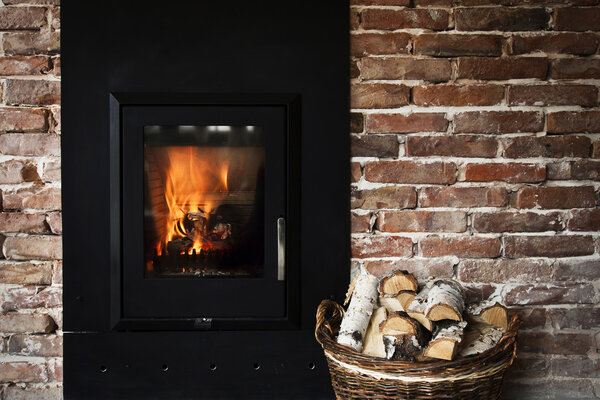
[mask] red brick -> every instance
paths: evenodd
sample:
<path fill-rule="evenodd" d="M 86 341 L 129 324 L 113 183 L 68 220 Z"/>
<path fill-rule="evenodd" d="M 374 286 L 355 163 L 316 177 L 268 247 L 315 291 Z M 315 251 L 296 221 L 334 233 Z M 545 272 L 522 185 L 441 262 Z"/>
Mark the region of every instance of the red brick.
<path fill-rule="evenodd" d="M 507 194 L 506 189 L 499 187 L 424 187 L 419 192 L 419 207 L 501 207 L 507 204 Z"/>
<path fill-rule="evenodd" d="M 433 86 L 417 86 L 413 88 L 413 102 L 418 105 L 425 106 L 480 106 L 493 105 L 501 103 L 504 97 L 504 88 L 499 85 L 437 85 Z"/>
<path fill-rule="evenodd" d="M 506 378 L 510 381 L 521 378 L 526 375 L 529 378 L 542 378 L 546 376 L 548 372 L 548 361 L 544 356 L 536 355 L 518 355 L 509 369 L 508 367 Z"/>
<path fill-rule="evenodd" d="M 32 356 L 51 357 L 62 356 L 62 337 L 55 335 L 13 335 L 9 338 L 8 347 L 8 352 L 11 354 L 15 354 L 27 356 Z"/>
<path fill-rule="evenodd" d="M 14 212 L 8 213 L 4 212 L 0 212 L 0 231 L 5 232 L 41 233 L 49 233 L 49 229 L 46 223 L 46 216 L 43 214 L 15 213 Z"/>
<path fill-rule="evenodd" d="M 0 281 L 6 284 L 16 284 L 33 285 L 37 284 L 42 285 L 49 285 L 52 281 L 52 264 L 48 262 L 41 263 L 19 262 L 2 261 L 0 264 Z"/>
<path fill-rule="evenodd" d="M 598 140 L 593 143 L 592 156 L 592 157 L 597 159 L 600 158 L 600 140 Z"/>
<path fill-rule="evenodd" d="M 368 162 L 365 166 L 365 177 L 367 181 L 386 183 L 420 183 L 443 184 L 453 184 L 456 180 L 456 164 L 449 162 L 436 162 L 424 163 L 409 161 L 380 161 L 378 162 Z"/>
<path fill-rule="evenodd" d="M 0 163 L 0 184 L 16 184 L 26 182 L 34 182 L 40 180 L 39 176 L 37 173 L 37 167 L 32 163 L 22 160 L 11 160 Z"/>
<path fill-rule="evenodd" d="M 352 192 L 351 201 L 351 207 L 356 208 L 369 209 L 373 210 L 380 209 L 393 209 L 414 208 L 416 205 L 416 192 L 414 187 L 406 186 L 397 187 L 389 186 L 380 188 L 367 190 L 357 190 Z"/>
<path fill-rule="evenodd" d="M 36 109 L 12 108 L 0 108 L 0 131 L 14 132 L 21 131 L 29 132 L 46 130 L 47 128 L 46 112 L 44 110 Z"/>
<path fill-rule="evenodd" d="M 560 354 L 564 355 L 571 354 L 585 354 L 590 350 L 592 343 L 590 334 L 578 334 L 560 333 L 554 334 L 543 332 L 526 332 L 519 334 L 519 346 L 523 351 L 530 352 L 548 354 Z"/>
<path fill-rule="evenodd" d="M 527 187 L 519 189 L 516 200 L 516 207 L 518 208 L 564 209 L 594 207 L 596 203 L 594 188 L 590 186 L 579 187 L 573 186 L 565 187 Z"/>
<path fill-rule="evenodd" d="M 370 231 L 370 227 L 371 213 L 363 214 L 351 213 L 351 233 L 365 233 Z"/>
<path fill-rule="evenodd" d="M 359 69 L 357 60 L 350 60 L 350 77 L 351 79 L 355 79 L 359 77 L 360 75 L 360 69 Z"/>
<path fill-rule="evenodd" d="M 531 78 L 540 79 L 545 79 L 548 68 L 548 59 L 541 57 L 500 58 L 474 58 L 458 58 L 458 64 L 457 77 L 461 79 L 494 80 L 525 79 Z"/>
<path fill-rule="evenodd" d="M 545 8 L 512 8 L 494 7 L 492 8 L 457 8 L 454 12 L 456 29 L 470 31 L 494 30 L 507 31 L 534 31 L 546 29 L 551 18 Z"/>
<path fill-rule="evenodd" d="M 471 111 L 456 114 L 454 118 L 454 133 L 504 134 L 502 133 L 539 132 L 544 131 L 544 119 L 542 113 L 530 111 Z"/>
<path fill-rule="evenodd" d="M 354 136 L 351 136 L 351 157 L 383 157 L 387 158 L 392 157 L 398 157 L 399 153 L 399 145 L 397 135 L 368 135 Z"/>
<path fill-rule="evenodd" d="M 458 269 L 458 277 L 461 281 L 466 282 L 498 283 L 542 281 L 548 281 L 552 276 L 552 262 L 544 260 L 517 260 L 499 259 L 497 260 L 461 260 Z"/>
<path fill-rule="evenodd" d="M 499 238 L 470 237 L 441 237 L 431 236 L 421 239 L 419 243 L 420 254 L 425 257 L 433 257 L 454 256 L 462 258 L 489 258 L 500 257 L 502 245 Z"/>
<path fill-rule="evenodd" d="M 538 328 L 543 328 L 546 324 L 546 309 L 542 308 L 522 307 L 516 306 L 518 307 L 510 307 L 509 313 L 516 312 L 520 313 L 522 316 L 522 321 L 520 327 L 521 329 Z"/>
<path fill-rule="evenodd" d="M 466 231 L 466 213 L 458 211 L 385 211 L 378 213 L 377 225 L 377 229 L 383 232 L 453 232 L 457 233 Z"/>
<path fill-rule="evenodd" d="M 495 288 L 491 285 L 487 284 L 483 285 L 479 284 L 473 285 L 463 284 L 465 301 L 466 304 L 480 302 L 487 299 L 495 292 Z"/>
<path fill-rule="evenodd" d="M 361 60 L 361 68 L 362 78 L 366 80 L 374 79 L 411 80 L 422 80 L 434 82 L 441 82 L 450 80 L 452 73 L 450 60 L 446 59 L 424 59 L 391 57 L 387 58 L 365 58 Z"/>
<path fill-rule="evenodd" d="M 63 382 L 63 362 L 62 358 L 56 358 L 48 360 L 48 365 L 49 379 L 50 381 Z M 57 400 L 62 400 L 62 390 L 60 390 L 60 396 L 57 397 Z M 58 388 L 61 389 L 63 388 Z"/>
<path fill-rule="evenodd" d="M 581 161 L 561 162 L 548 164 L 548 179 L 557 180 L 600 180 L 600 161 L 594 160 L 579 160 Z"/>
<path fill-rule="evenodd" d="M 4 333 L 46 333 L 54 331 L 56 329 L 56 325 L 53 319 L 47 314 L 23 314 L 12 313 L 0 315 L 0 331 Z M 0 372 L 0 379 L 4 375 Z M 0 369 L 2 368 L 0 363 Z"/>
<path fill-rule="evenodd" d="M 57 54 L 60 50 L 60 32 L 48 32 L 46 33 L 4 33 L 3 38 L 4 53 L 7 55 L 24 55 L 47 54 Z"/>
<path fill-rule="evenodd" d="M 30 188 L 20 189 L 14 192 L 2 191 L 2 203 L 4 210 L 19 210 L 24 209 L 47 210 L 49 211 L 61 209 L 61 193 L 59 188 L 34 187 Z"/>
<path fill-rule="evenodd" d="M 0 7 L 0 30 L 38 29 L 43 25 L 46 20 L 45 9 L 41 7 Z"/>
<path fill-rule="evenodd" d="M 562 304 L 595 304 L 597 296 L 592 283 L 562 283 L 560 284 L 544 284 L 532 285 L 526 284 L 513 287 L 508 290 L 505 295 L 505 300 L 507 305 L 513 305 L 517 304 L 524 305 L 539 305 Z"/>
<path fill-rule="evenodd" d="M 505 253 L 506 257 L 511 258 L 534 257 L 570 257 L 590 255 L 595 252 L 593 237 L 589 236 L 557 235 L 553 236 L 510 236 L 504 237 Z"/>
<path fill-rule="evenodd" d="M 359 238 L 353 237 L 351 241 L 352 257 L 357 258 L 384 257 L 412 257 L 412 241 L 410 238 L 391 236 L 384 236 L 371 235 Z"/>
<path fill-rule="evenodd" d="M 597 359 L 593 360 L 586 357 L 580 358 L 564 358 L 551 360 L 551 372 L 553 376 L 573 377 L 582 378 L 597 378 L 600 374 L 600 360 Z"/>
<path fill-rule="evenodd" d="M 497 35 L 467 35 L 445 34 L 430 34 L 426 33 L 415 36 L 414 43 L 414 54 L 442 57 L 469 56 L 498 56 L 502 55 L 503 36 Z"/>
<path fill-rule="evenodd" d="M 495 157 L 498 149 L 498 143 L 496 139 L 487 137 L 463 135 L 456 136 L 408 136 L 406 144 L 406 154 L 409 156 L 435 156 L 468 157 L 485 157 L 483 158 Z"/>
<path fill-rule="evenodd" d="M 570 308 L 566 309 L 556 308 L 552 308 L 547 311 L 548 313 L 551 324 L 554 329 L 591 329 L 600 327 L 600 308 Z"/>
<path fill-rule="evenodd" d="M 360 13 L 358 10 L 352 9 L 350 11 L 350 28 L 351 30 L 355 30 L 359 28 L 360 26 Z"/>
<path fill-rule="evenodd" d="M 4 360 L 0 362 L 0 382 L 5 383 L 10 383 L 23 382 L 27 383 L 34 382 L 45 382 L 47 379 L 47 373 L 44 364 L 32 361 L 12 361 Z M 7 387 L 7 391 L 12 390 Z"/>
<path fill-rule="evenodd" d="M 60 81 L 24 79 L 7 79 L 5 86 L 5 100 L 7 104 L 45 105 L 56 104 L 60 104 Z"/>
<path fill-rule="evenodd" d="M 600 9 L 593 7 L 561 7 L 554 10 L 554 30 L 575 31 L 596 31 L 600 30 Z"/>
<path fill-rule="evenodd" d="M 353 5 L 373 5 L 382 6 L 386 5 L 391 6 L 409 6 L 410 4 L 410 0 L 351 0 L 350 4 Z"/>
<path fill-rule="evenodd" d="M 432 276 L 440 278 L 447 278 L 452 277 L 453 271 L 453 263 L 447 260 L 423 259 L 410 258 L 412 259 L 392 260 L 387 260 L 367 261 L 364 266 L 368 271 L 378 277 L 382 277 L 394 271 L 401 270 L 406 270 L 412 273 L 418 281 L 423 281 Z"/>
<path fill-rule="evenodd" d="M 405 54 L 409 53 L 410 34 L 401 32 L 399 33 L 368 33 L 352 34 L 350 42 L 352 56 L 361 57 L 367 55 L 382 55 Z"/>
<path fill-rule="evenodd" d="M 353 84 L 351 87 L 351 108 L 394 108 L 408 105 L 410 101 L 410 88 L 404 85 L 386 84 L 363 84 Z"/>
<path fill-rule="evenodd" d="M 591 141 L 588 137 L 582 136 L 570 136 L 516 137 L 504 139 L 504 157 L 509 158 L 525 158 L 542 157 L 551 158 L 574 157 L 587 157 L 590 153 Z"/>
<path fill-rule="evenodd" d="M 600 79 L 600 59 L 559 59 L 557 60 L 553 60 L 550 70 L 550 78 L 557 79 Z"/>
<path fill-rule="evenodd" d="M 362 176 L 362 170 L 359 162 L 353 162 L 352 161 L 350 170 L 351 176 L 351 182 L 358 182 Z M 60 198 L 59 196 L 58 201 L 59 207 L 54 209 L 60 209 Z M 58 195 L 60 196 L 60 192 Z"/>
<path fill-rule="evenodd" d="M 520 54 L 538 52 L 542 52 L 552 54 L 561 54 L 590 55 L 595 53 L 599 44 L 599 39 L 595 34 L 559 33 L 544 33 L 534 36 L 526 36 L 516 35 L 511 38 L 509 47 L 512 54 Z"/>
<path fill-rule="evenodd" d="M 559 231 L 564 229 L 565 225 L 562 214 L 558 213 L 541 214 L 530 212 L 517 212 L 503 211 L 505 212 L 487 213 L 474 213 L 472 216 L 472 225 L 474 230 L 478 232 L 494 232 L 498 233 L 507 232 L 532 232 Z"/>
<path fill-rule="evenodd" d="M 39 133 L 27 134 L 20 134 L 12 133 L 0 135 L 0 153 L 8 155 L 35 156 L 60 156 L 60 136 L 55 134 L 43 134 Z"/>
<path fill-rule="evenodd" d="M 37 56 L 30 57 L 24 56 L 16 56 L 12 57 L 4 57 L 0 58 L 0 76 L 21 75 L 37 75 L 48 72 L 50 68 L 49 65 L 49 61 L 47 57 Z"/>
<path fill-rule="evenodd" d="M 53 213 L 48 213 L 46 216 L 46 222 L 52 233 L 57 234 L 62 234 L 62 213 L 60 212 L 51 212 Z"/>
<path fill-rule="evenodd" d="M 2 297 L 2 310 L 16 310 L 31 309 L 43 307 L 48 308 L 58 307 L 62 306 L 62 287 L 52 286 L 48 287 L 42 290 L 38 290 L 38 288 L 32 286 L 30 287 L 11 287 L 5 290 Z"/>
<path fill-rule="evenodd" d="M 450 15 L 446 10 L 440 9 L 404 9 L 400 10 L 380 9 L 365 9 L 362 13 L 362 24 L 364 29 L 379 29 L 390 30 L 412 28 L 439 30 L 444 30 L 449 27 L 450 19 Z"/>
<path fill-rule="evenodd" d="M 60 132 L 61 130 L 61 116 L 60 107 L 52 107 L 51 109 L 50 107 L 51 116 L 50 121 L 52 126 L 51 127 L 51 131 L 54 132 Z"/>
<path fill-rule="evenodd" d="M 52 64 L 53 68 L 52 73 L 55 75 L 60 76 L 61 74 L 61 58 L 59 57 L 54 57 L 52 60 Z"/>
<path fill-rule="evenodd" d="M 5 5 L 26 4 L 31 4 L 50 5 L 58 5 L 60 4 L 60 0 L 2 0 Z"/>
<path fill-rule="evenodd" d="M 571 213 L 571 217 L 568 224 L 568 229 L 574 231 L 600 231 L 600 209 L 587 209 L 585 210 L 573 210 Z"/>
<path fill-rule="evenodd" d="M 548 114 L 547 129 L 548 133 L 555 133 L 559 134 L 566 133 L 600 133 L 600 111 L 585 111 L 577 112 L 566 111 L 562 112 L 557 112 Z"/>
<path fill-rule="evenodd" d="M 503 181 L 511 183 L 523 182 L 524 183 L 533 183 L 545 181 L 546 176 L 546 170 L 544 166 L 537 164 L 513 163 L 474 164 L 468 162 L 464 169 L 465 180 L 472 182 L 482 182 Z"/>
<path fill-rule="evenodd" d="M 5 392 L 6 400 L 63 400 L 63 394 L 62 387 L 51 387 L 47 386 L 41 387 L 28 387 L 12 386 L 7 388 Z"/>
<path fill-rule="evenodd" d="M 556 262 L 554 274 L 554 279 L 558 281 L 583 281 L 587 280 L 592 281 L 600 279 L 600 259 L 590 259 L 578 260 L 566 259 L 564 260 L 559 260 Z"/>
<path fill-rule="evenodd" d="M 415 113 L 407 115 L 395 114 L 367 114 L 366 127 L 367 132 L 376 133 L 402 133 L 425 132 L 446 132 L 449 122 L 445 118 L 445 114 L 441 113 Z"/>
<path fill-rule="evenodd" d="M 59 182 L 61 179 L 61 166 L 60 161 L 45 161 L 43 164 L 42 178 L 44 182 Z"/>
<path fill-rule="evenodd" d="M 592 107 L 598 105 L 598 90 L 595 86 L 587 85 L 522 85 L 518 86 L 510 86 L 508 90 L 508 105 L 578 105 L 586 107 Z"/>
<path fill-rule="evenodd" d="M 504 386 L 503 398 L 510 399 L 582 399 L 593 399 L 595 392 L 594 387 L 590 380 L 574 379 L 565 380 L 563 379 L 547 379 L 540 381 L 524 380 L 513 382 Z M 541 340 L 554 340 L 549 334 L 545 334 Z M 531 333 L 532 337 L 535 334 Z M 568 338 L 563 339 L 568 341 Z"/>
<path fill-rule="evenodd" d="M 364 117 L 362 113 L 351 113 L 350 116 L 350 132 L 353 133 L 362 133 L 364 130 Z"/>
<path fill-rule="evenodd" d="M 13 260 L 25 260 L 34 259 L 43 260 L 62 259 L 62 242 L 61 237 L 55 236 L 31 236 L 27 237 L 7 237 L 2 247 L 5 258 Z"/>

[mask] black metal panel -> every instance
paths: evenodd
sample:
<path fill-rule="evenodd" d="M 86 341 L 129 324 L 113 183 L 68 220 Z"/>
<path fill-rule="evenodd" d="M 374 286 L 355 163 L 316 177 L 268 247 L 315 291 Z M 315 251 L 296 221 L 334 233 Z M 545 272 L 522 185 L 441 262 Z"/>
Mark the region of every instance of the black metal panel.
<path fill-rule="evenodd" d="M 349 256 L 349 165 L 348 108 L 349 6 L 347 0 L 286 2 L 271 0 L 197 1 L 111 0 L 99 3 L 71 0 L 61 1 L 62 20 L 63 115 L 62 154 L 63 179 L 65 382 L 65 398 L 298 398 L 331 397 L 324 357 L 313 338 L 314 314 L 320 299 L 330 297 L 342 300 L 347 285 Z M 301 244 L 299 279 L 289 283 L 300 288 L 300 325 L 298 330 L 276 331 L 240 331 L 119 333 L 112 331 L 110 316 L 110 219 L 109 96 L 117 92 L 153 93 L 298 93 L 302 100 L 298 141 L 289 148 L 301 147 L 301 153 L 289 152 L 290 165 L 301 165 L 301 171 L 290 171 L 299 177 L 301 191 L 287 194 L 301 209 L 301 230 L 289 232 L 287 239 Z M 246 365 L 262 354 L 266 361 L 257 372 Z M 205 362 L 226 366 L 210 375 Z M 82 217 L 92 214 L 95 222 L 92 230 Z M 107 373 L 98 372 L 103 362 L 109 364 Z M 304 366 L 311 361 L 318 366 L 313 371 Z M 168 372 L 160 370 L 164 363 L 170 363 Z"/>

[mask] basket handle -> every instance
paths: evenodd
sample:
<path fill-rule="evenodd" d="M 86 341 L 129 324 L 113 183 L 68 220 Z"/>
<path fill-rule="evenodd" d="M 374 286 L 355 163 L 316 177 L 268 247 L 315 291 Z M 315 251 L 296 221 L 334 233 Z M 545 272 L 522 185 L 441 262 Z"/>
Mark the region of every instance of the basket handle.
<path fill-rule="evenodd" d="M 334 301 L 325 299 L 321 302 L 318 307 L 316 315 L 316 320 L 315 335 L 324 327 L 329 333 L 330 337 L 334 337 L 334 332 L 332 327 L 329 321 L 326 317 L 328 312 L 331 312 L 331 319 L 335 321 L 341 321 L 343 317 L 344 313 L 344 308 Z"/>
<path fill-rule="evenodd" d="M 515 339 L 522 319 L 522 315 L 520 313 L 516 313 L 512 315 L 505 334 L 501 339 L 499 343 L 500 344 L 504 342 L 505 343 L 503 349 L 506 350 L 509 346 L 513 345 L 513 349 L 511 358 L 509 362 L 508 361 L 508 366 L 512 365 L 516 357 L 517 349 L 517 344 Z"/>

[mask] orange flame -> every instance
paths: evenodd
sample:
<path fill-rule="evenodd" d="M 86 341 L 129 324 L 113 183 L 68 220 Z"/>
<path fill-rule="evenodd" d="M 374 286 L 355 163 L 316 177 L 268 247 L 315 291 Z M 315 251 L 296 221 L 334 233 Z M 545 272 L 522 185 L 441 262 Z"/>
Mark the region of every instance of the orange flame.
<path fill-rule="evenodd" d="M 204 212 L 207 216 L 219 205 L 217 200 L 206 195 L 212 192 L 228 192 L 229 157 L 219 156 L 218 151 L 213 148 L 209 153 L 206 149 L 190 146 L 172 146 L 167 148 L 167 153 L 169 161 L 169 167 L 166 173 L 165 188 L 164 192 L 169 214 L 166 220 L 166 230 L 167 234 L 165 240 L 158 245 L 160 255 L 163 245 L 175 238 L 185 236 L 187 232 L 183 231 L 183 221 L 189 212 Z M 207 244 L 203 242 L 202 237 L 197 231 L 193 239 L 193 248 L 198 252 L 203 248 L 207 248 Z"/>

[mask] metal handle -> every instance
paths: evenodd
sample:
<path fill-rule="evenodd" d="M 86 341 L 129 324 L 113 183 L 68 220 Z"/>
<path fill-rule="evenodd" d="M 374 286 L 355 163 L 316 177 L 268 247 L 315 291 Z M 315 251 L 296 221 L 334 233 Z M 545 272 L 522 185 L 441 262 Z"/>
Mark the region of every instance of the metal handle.
<path fill-rule="evenodd" d="M 285 218 L 281 217 L 277 221 L 277 241 L 278 245 L 277 264 L 278 266 L 277 279 L 281 281 L 285 279 L 285 249 L 286 223 Z"/>

